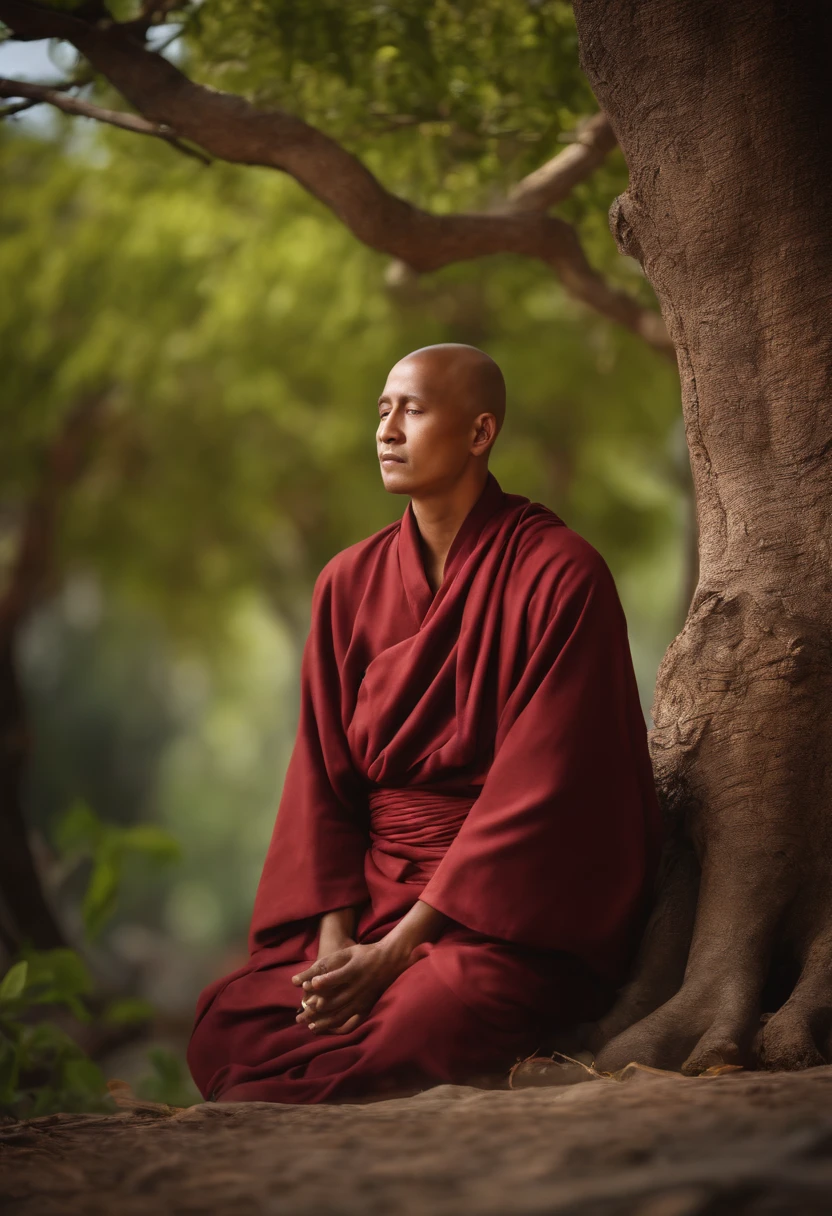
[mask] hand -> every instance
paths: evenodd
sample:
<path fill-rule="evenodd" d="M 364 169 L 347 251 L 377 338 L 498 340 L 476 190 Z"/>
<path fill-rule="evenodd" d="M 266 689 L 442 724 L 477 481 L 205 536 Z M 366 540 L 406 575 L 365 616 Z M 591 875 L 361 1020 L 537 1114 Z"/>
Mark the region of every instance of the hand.
<path fill-rule="evenodd" d="M 297 1023 L 306 1024 L 313 1033 L 347 1033 L 360 1024 L 378 998 L 409 965 L 410 950 L 384 939 L 380 942 L 360 945 L 351 944 L 317 960 L 312 966 L 292 977 L 292 982 L 303 989 L 306 1006 L 296 1017 Z"/>

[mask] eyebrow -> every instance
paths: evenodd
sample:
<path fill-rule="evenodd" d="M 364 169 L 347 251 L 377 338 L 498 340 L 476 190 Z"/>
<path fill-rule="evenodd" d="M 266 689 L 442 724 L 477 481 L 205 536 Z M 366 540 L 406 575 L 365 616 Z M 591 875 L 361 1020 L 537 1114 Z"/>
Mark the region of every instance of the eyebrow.
<path fill-rule="evenodd" d="M 399 397 L 405 400 L 425 401 L 424 399 L 413 393 L 404 393 L 399 395 Z M 382 395 L 378 400 L 378 405 L 385 403 L 389 403 L 391 399 L 388 395 Z"/>

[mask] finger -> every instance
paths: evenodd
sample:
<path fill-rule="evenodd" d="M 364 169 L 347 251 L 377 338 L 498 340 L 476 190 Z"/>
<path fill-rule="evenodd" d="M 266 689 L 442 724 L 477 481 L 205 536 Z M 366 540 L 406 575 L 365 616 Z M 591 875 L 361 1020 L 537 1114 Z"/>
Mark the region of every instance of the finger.
<path fill-rule="evenodd" d="M 315 1033 L 347 1033 L 358 1025 L 363 1015 L 357 1013 L 345 1018 L 336 1016 L 319 1018 L 309 1024 L 309 1029 Z"/>
<path fill-rule="evenodd" d="M 330 960 L 321 960 L 294 978 L 300 980 L 303 987 L 308 991 L 319 986 L 322 980 L 326 980 L 331 976 L 336 977 L 336 983 L 341 981 L 342 974 L 348 966 L 351 960 L 347 958 L 341 961 L 332 961 L 338 956 L 331 956 Z"/>
<path fill-rule="evenodd" d="M 356 1014 L 351 1017 L 341 1026 L 333 1029 L 331 1033 L 338 1034 L 345 1034 L 349 1033 L 357 1027 L 363 1020 L 362 1014 Z"/>
<path fill-rule="evenodd" d="M 314 994 L 310 991 L 306 990 L 303 993 L 301 1003 L 301 1010 L 310 1010 L 315 1008 L 319 1000 L 323 1001 L 323 996 L 319 994 Z"/>
<path fill-rule="evenodd" d="M 308 1024 L 310 1029 L 327 1030 L 334 1026 L 338 1026 L 357 1011 L 354 1003 L 347 1007 L 334 1012 L 328 1005 L 312 1016 Z"/>
<path fill-rule="evenodd" d="M 330 998 L 323 995 L 304 992 L 301 1003 L 301 1007 L 297 1012 L 312 1016 L 330 1004 Z"/>
<path fill-rule="evenodd" d="M 324 988 L 318 986 L 312 987 L 311 981 L 303 986 L 303 998 L 307 999 L 313 996 L 319 997 L 323 1000 L 329 1001 L 336 998 L 340 999 L 346 993 L 354 988 L 356 984 L 343 981 L 339 981 Z"/>
<path fill-rule="evenodd" d="M 319 959 L 309 967 L 302 971 L 291 977 L 292 983 L 297 984 L 303 984 L 309 981 L 315 976 L 325 973 L 328 969 L 327 961 L 324 959 Z"/>
<path fill-rule="evenodd" d="M 315 996 L 316 997 L 304 997 L 304 1002 L 296 1012 L 296 1022 L 303 1023 L 307 1023 L 315 1017 L 317 1013 L 321 1010 L 324 1003 L 323 998 Z"/>
<path fill-rule="evenodd" d="M 316 974 L 308 981 L 311 991 L 330 991 L 350 982 L 354 974 L 355 968 L 349 962 L 335 969 L 329 970 L 325 973 Z"/>
<path fill-rule="evenodd" d="M 314 1023 L 320 1023 L 325 1020 L 329 1023 L 340 1022 L 355 1011 L 356 1005 L 355 1001 L 339 1001 L 337 1007 L 333 1007 L 333 1003 L 329 1000 L 325 1001 L 321 998 L 314 998 L 315 1004 L 310 1003 L 295 1020 L 310 1026 Z"/>
<path fill-rule="evenodd" d="M 359 1004 L 360 996 L 353 988 L 348 991 L 326 998 L 319 996 L 309 998 L 310 1003 L 306 1011 L 308 1015 L 304 1020 L 318 1022 L 324 1017 L 329 1019 L 340 1018 L 353 1013 Z M 315 1004 L 311 1004 L 313 1000 Z"/>

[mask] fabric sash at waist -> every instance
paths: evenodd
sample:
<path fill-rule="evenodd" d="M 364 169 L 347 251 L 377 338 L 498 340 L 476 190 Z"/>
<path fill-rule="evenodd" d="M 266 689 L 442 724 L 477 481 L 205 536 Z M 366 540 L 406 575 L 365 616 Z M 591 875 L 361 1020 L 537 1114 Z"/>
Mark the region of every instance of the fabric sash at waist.
<path fill-rule="evenodd" d="M 463 823 L 476 798 L 476 791 L 473 795 L 443 793 L 422 788 L 392 788 L 376 786 L 369 791 L 368 799 L 370 816 L 369 825 L 371 844 L 369 860 L 384 874 L 397 881 L 425 884 L 432 875 Z"/>

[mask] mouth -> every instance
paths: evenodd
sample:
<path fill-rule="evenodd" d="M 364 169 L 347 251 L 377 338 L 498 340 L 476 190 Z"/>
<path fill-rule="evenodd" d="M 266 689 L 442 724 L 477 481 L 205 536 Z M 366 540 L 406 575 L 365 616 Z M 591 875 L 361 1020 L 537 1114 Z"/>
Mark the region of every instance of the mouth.
<path fill-rule="evenodd" d="M 383 454 L 380 458 L 380 463 L 384 464 L 387 463 L 404 463 L 404 459 L 390 454 Z"/>

